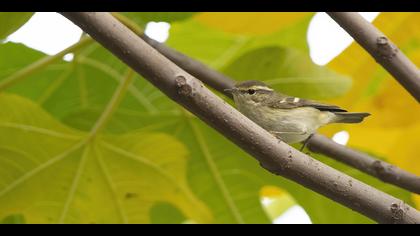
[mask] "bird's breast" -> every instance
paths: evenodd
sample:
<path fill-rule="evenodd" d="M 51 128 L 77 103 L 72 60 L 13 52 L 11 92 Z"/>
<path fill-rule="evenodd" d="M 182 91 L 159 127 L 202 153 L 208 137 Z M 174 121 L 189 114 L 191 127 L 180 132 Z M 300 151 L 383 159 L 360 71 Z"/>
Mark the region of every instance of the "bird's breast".
<path fill-rule="evenodd" d="M 278 132 L 278 136 L 284 141 L 288 143 L 294 143 L 303 141 L 313 133 L 321 126 L 329 122 L 330 117 L 326 112 L 322 112 L 317 109 L 310 107 L 302 107 L 290 109 L 275 109 L 265 106 L 261 106 L 250 100 L 249 102 L 238 104 L 238 110 L 259 125 L 268 131 L 273 132 Z"/>

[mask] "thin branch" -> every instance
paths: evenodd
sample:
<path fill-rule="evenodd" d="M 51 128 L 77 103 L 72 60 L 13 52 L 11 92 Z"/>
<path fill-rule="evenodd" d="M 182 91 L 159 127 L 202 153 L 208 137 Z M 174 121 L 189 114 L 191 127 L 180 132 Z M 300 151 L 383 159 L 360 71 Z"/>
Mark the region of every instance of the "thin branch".
<path fill-rule="evenodd" d="M 39 71 L 49 65 L 57 61 L 62 59 L 65 55 L 69 53 L 74 52 L 94 42 L 91 37 L 83 37 L 80 41 L 73 45 L 54 55 L 50 56 L 46 56 L 16 72 L 1 81 L 0 82 L 0 91 L 4 90 L 8 88 L 23 79 Z"/>
<path fill-rule="evenodd" d="M 165 45 L 154 40 L 144 34 L 140 37 L 166 57 L 196 78 L 198 78 L 205 83 L 214 88 L 220 92 L 231 98 L 232 98 L 232 94 L 224 91 L 224 89 L 234 87 L 235 81 L 215 70 L 210 69 L 208 66 L 181 53 Z"/>
<path fill-rule="evenodd" d="M 373 158 L 368 155 L 349 148 L 344 148 L 344 146 L 334 142 L 326 137 L 318 134 L 316 134 L 308 140 L 307 147 L 314 152 L 321 153 L 355 168 L 358 169 L 383 181 L 406 189 L 415 193 L 420 194 L 420 177 L 412 174 L 386 162 Z"/>
<path fill-rule="evenodd" d="M 135 34 L 108 13 L 72 13 L 61 13 L 66 17 L 82 28 L 106 48 L 172 99 L 183 106 L 258 160 L 263 167 L 275 174 L 280 175 L 292 180 L 369 217 L 374 220 L 385 223 L 420 223 L 420 212 L 396 198 L 378 190 L 338 171 L 296 150 L 285 143 L 280 141 L 208 90 L 201 82 L 180 68 L 151 47 Z"/>
<path fill-rule="evenodd" d="M 419 177 L 383 161 L 380 161 L 366 154 L 358 152 L 336 143 L 326 138 L 321 138 L 321 135 L 317 135 L 311 140 L 310 145 L 311 149 L 351 166 L 380 179 L 385 182 L 387 182 L 416 193 L 420 193 L 420 182 Z M 195 77 L 229 97 L 232 98 L 232 94 L 224 91 L 224 90 L 232 87 L 235 83 L 235 81 L 228 77 L 210 68 L 204 64 L 181 53 L 169 47 L 150 38 L 145 35 L 140 35 L 144 40 L 166 57 L 186 71 Z M 332 152 L 325 146 L 334 147 L 334 152 Z M 357 161 L 360 156 L 364 156 L 363 160 Z M 380 170 L 383 166 L 383 171 Z"/>
<path fill-rule="evenodd" d="M 410 61 L 386 36 L 375 27 L 356 12 L 328 12 L 329 16 L 332 18 L 358 42 L 365 50 L 369 52 L 374 59 L 380 64 L 420 103 L 420 72 L 415 64 Z"/>

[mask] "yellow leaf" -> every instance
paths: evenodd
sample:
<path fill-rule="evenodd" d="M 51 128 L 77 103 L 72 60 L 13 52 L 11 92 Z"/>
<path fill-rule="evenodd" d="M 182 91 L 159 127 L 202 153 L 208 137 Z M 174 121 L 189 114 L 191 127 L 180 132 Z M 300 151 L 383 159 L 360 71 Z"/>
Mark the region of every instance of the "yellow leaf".
<path fill-rule="evenodd" d="M 215 12 L 205 13 L 197 14 L 195 17 L 199 22 L 222 31 L 238 34 L 242 34 L 259 35 L 272 33 L 293 25 L 301 21 L 311 14 L 310 13 L 300 12 L 295 13 L 265 12 Z"/>
<path fill-rule="evenodd" d="M 354 43 L 327 66 L 341 73 L 353 76 L 353 87 L 347 95 L 339 99 L 329 101 L 352 111 L 363 112 L 369 112 L 373 115 L 367 118 L 363 123 L 354 125 L 337 125 L 324 128 L 322 132 L 330 135 L 339 130 L 349 131 L 350 137 L 348 145 L 386 159 L 390 162 L 402 168 L 420 176 L 420 162 L 417 157 L 420 150 L 419 142 L 420 128 L 420 107 L 417 101 L 357 43 Z M 420 64 L 420 32 L 417 25 L 420 20 L 420 13 L 381 13 L 378 18 L 374 21 L 374 25 L 386 35 L 416 64 Z M 419 196 L 413 196 L 414 201 L 420 206 Z"/>
<path fill-rule="evenodd" d="M 352 75 L 354 82 L 353 88 L 346 97 L 333 101 L 342 106 L 352 107 L 356 102 L 363 101 L 374 84 L 376 82 L 381 79 L 387 79 L 392 77 L 360 46 L 356 43 L 354 43 L 328 65 L 328 66 L 340 73 Z M 420 31 L 418 31 L 418 23 L 420 20 L 420 14 L 416 13 L 390 13 L 381 13 L 373 22 L 375 26 L 391 39 L 405 54 L 411 58 L 413 54 L 417 54 L 414 50 L 419 47 Z M 380 86 L 385 87 L 388 82 L 386 82 Z M 419 60 L 418 61 L 414 63 L 418 64 Z M 420 57 L 416 56 L 419 59 Z"/>
<path fill-rule="evenodd" d="M 418 209 L 420 209 L 419 205 L 420 207 L 420 195 L 413 194 L 413 200 L 415 203 Z"/>
<path fill-rule="evenodd" d="M 358 149 L 373 152 L 376 156 L 384 157 L 393 164 L 413 174 L 420 175 L 420 163 L 417 158 L 420 151 L 418 137 L 420 133 L 420 122 L 417 124 L 403 128 L 392 128 L 388 129 L 380 128 L 363 128 L 356 126 L 347 129 L 350 135 L 349 145 Z M 413 200 L 419 210 L 420 208 L 420 196 L 413 194 Z"/>

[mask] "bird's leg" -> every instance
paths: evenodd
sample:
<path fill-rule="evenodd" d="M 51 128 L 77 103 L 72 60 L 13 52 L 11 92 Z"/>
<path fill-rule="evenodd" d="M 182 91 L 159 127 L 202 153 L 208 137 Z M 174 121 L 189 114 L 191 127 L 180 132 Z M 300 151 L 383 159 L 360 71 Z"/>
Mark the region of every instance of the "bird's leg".
<path fill-rule="evenodd" d="M 310 139 L 311 138 L 312 138 L 314 134 L 313 134 L 309 135 L 309 136 L 303 143 L 302 147 L 300 148 L 300 152 L 304 151 L 303 150 L 306 146 Z"/>

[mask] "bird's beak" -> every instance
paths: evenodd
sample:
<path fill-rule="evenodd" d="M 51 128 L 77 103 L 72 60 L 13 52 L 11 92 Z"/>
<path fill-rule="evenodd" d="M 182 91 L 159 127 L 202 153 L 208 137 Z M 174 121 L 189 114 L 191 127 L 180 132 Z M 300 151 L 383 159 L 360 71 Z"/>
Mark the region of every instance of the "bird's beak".
<path fill-rule="evenodd" d="M 224 89 L 225 92 L 232 94 L 236 91 L 237 91 L 237 88 L 231 88 L 229 89 Z"/>

